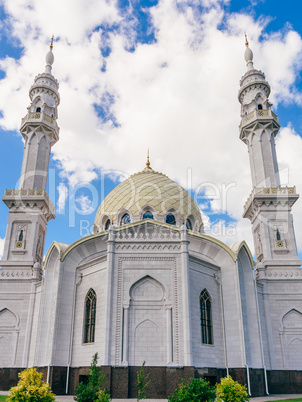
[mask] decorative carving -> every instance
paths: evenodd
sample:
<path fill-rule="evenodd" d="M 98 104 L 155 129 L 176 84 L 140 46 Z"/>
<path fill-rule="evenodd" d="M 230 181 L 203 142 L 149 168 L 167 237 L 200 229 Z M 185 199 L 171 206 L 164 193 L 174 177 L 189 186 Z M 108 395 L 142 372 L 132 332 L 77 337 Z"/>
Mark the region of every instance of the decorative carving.
<path fill-rule="evenodd" d="M 1 269 L 0 272 L 0 276 L 1 278 L 18 279 L 23 278 L 28 279 L 32 277 L 32 271 L 30 270 L 5 270 Z"/>
<path fill-rule="evenodd" d="M 285 241 L 283 240 L 277 240 L 276 243 L 277 248 L 285 248 Z"/>
<path fill-rule="evenodd" d="M 146 251 L 151 250 L 165 250 L 169 251 L 176 250 L 180 250 L 181 247 L 180 244 L 139 244 L 135 243 L 133 244 L 116 244 L 115 249 L 118 250 L 129 250 L 133 251 L 136 250 L 142 250 Z"/>
<path fill-rule="evenodd" d="M 302 272 L 300 272 L 300 269 L 286 270 L 273 270 L 267 269 L 269 270 L 256 270 L 256 272 L 257 280 L 266 279 L 277 279 L 275 280 L 282 279 L 300 279 L 302 276 Z"/>

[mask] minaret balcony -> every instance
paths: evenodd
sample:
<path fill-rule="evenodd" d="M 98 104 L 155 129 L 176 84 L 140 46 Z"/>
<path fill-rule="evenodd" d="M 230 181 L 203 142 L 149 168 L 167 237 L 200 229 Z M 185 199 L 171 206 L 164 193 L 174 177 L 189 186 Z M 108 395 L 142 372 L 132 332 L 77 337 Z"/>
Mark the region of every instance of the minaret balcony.
<path fill-rule="evenodd" d="M 265 109 L 261 110 L 255 110 L 244 116 L 243 117 L 240 124 L 240 129 L 241 129 L 257 120 L 259 121 L 263 120 L 264 121 L 269 119 L 270 120 L 274 120 L 278 125 L 279 127 L 279 122 L 278 115 L 274 113 L 271 109 Z"/>
<path fill-rule="evenodd" d="M 278 186 L 280 187 L 254 187 L 251 193 L 244 206 L 244 212 L 243 217 L 247 217 L 251 220 L 255 214 L 258 210 L 260 206 L 264 204 L 268 206 L 272 204 L 277 208 L 281 208 L 281 204 L 282 206 L 288 205 L 292 206 L 300 196 L 296 192 L 295 186 L 291 187 L 284 186 L 284 187 Z"/>
<path fill-rule="evenodd" d="M 59 128 L 55 119 L 52 117 L 43 112 L 29 112 L 21 121 L 21 131 L 26 123 L 41 123 L 45 124 L 50 128 L 55 131 L 55 132 L 58 137 L 59 132 Z"/>
<path fill-rule="evenodd" d="M 41 189 L 5 189 L 5 195 L 1 198 L 7 206 L 11 212 L 25 212 L 29 209 L 33 210 L 38 209 L 45 217 L 47 221 L 55 218 L 55 209 L 46 191 Z"/>

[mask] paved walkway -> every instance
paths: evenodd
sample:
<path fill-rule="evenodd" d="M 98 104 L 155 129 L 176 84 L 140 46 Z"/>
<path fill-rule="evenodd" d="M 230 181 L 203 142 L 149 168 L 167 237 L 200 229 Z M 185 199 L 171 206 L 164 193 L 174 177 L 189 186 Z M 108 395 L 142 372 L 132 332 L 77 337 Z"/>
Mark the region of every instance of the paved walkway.
<path fill-rule="evenodd" d="M 282 394 L 278 395 L 271 395 L 262 397 L 252 398 L 249 400 L 252 402 L 262 402 L 280 400 L 289 399 L 293 399 L 302 398 L 302 394 Z M 55 401 L 62 402 L 70 402 L 74 400 L 72 396 L 57 396 Z M 112 402 L 134 402 L 137 400 L 135 399 L 113 399 Z M 143 401 L 148 402 L 167 402 L 167 399 L 146 399 Z M 8 391 L 0 391 L 0 395 L 8 395 Z"/>

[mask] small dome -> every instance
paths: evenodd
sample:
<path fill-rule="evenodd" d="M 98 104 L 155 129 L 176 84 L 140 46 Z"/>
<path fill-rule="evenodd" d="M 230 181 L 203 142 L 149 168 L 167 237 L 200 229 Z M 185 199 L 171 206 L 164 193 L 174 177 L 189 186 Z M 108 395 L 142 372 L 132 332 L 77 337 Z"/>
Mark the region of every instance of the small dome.
<path fill-rule="evenodd" d="M 52 65 L 54 61 L 54 56 L 52 50 L 51 50 L 47 53 L 46 58 L 46 64 L 48 65 Z"/>
<path fill-rule="evenodd" d="M 172 214 L 175 218 L 177 226 L 181 226 L 182 222 L 189 218 L 194 231 L 202 231 L 202 220 L 199 208 L 193 198 L 185 189 L 162 173 L 157 172 L 150 168 L 147 168 L 142 171 L 131 176 L 110 192 L 101 204 L 96 214 L 95 224 L 99 230 L 104 230 L 106 223 L 110 218 L 116 226 L 121 226 L 123 222 L 122 218 L 128 213 L 132 222 L 143 220 L 146 212 L 150 212 L 153 216 L 155 220 L 169 223 L 167 220 L 167 215 Z"/>
<path fill-rule="evenodd" d="M 253 60 L 253 53 L 251 49 L 247 46 L 244 54 L 245 61 L 248 62 Z"/>

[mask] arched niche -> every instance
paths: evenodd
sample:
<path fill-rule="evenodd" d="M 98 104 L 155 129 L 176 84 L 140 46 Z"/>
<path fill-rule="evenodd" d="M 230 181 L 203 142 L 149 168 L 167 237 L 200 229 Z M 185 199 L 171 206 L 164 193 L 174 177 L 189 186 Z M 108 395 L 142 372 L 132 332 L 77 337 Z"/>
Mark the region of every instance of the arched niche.
<path fill-rule="evenodd" d="M 18 325 L 19 318 L 10 310 L 7 308 L 2 308 L 4 309 L 0 310 L 0 331 L 2 327 L 3 328 L 16 328 Z"/>
<path fill-rule="evenodd" d="M 130 300 L 129 311 L 129 326 L 127 330 L 129 334 L 129 348 L 126 347 L 129 352 L 129 365 L 134 366 L 140 366 L 144 360 L 148 366 L 155 366 L 165 364 L 167 358 L 166 330 L 166 318 L 164 306 L 166 293 L 164 285 L 151 276 L 147 275 L 137 280 L 130 288 L 129 293 Z"/>
<path fill-rule="evenodd" d="M 130 300 L 137 301 L 143 300 L 148 301 L 163 301 L 165 294 L 165 289 L 163 285 L 155 279 L 148 275 L 142 278 L 136 282 L 131 286 L 129 294 Z"/>
<path fill-rule="evenodd" d="M 281 320 L 281 331 L 280 331 L 284 365 L 286 368 L 294 370 L 301 368 L 302 354 L 302 313 L 294 308 L 293 308 L 284 314 Z"/>

